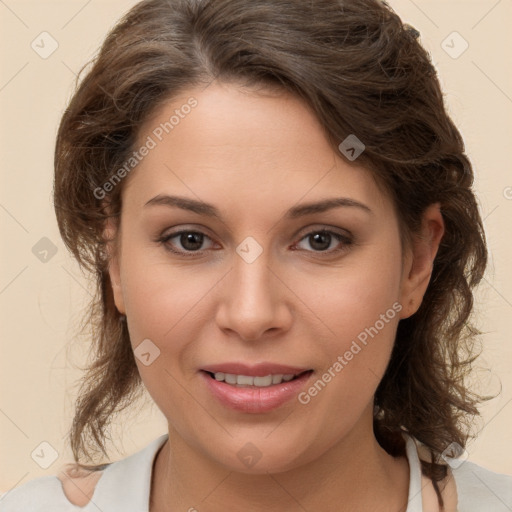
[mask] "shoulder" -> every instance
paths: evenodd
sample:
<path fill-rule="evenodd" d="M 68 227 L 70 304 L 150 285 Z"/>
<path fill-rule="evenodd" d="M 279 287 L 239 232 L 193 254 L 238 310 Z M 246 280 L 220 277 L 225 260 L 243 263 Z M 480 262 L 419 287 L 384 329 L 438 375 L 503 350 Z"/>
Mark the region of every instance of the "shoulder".
<path fill-rule="evenodd" d="M 133 510 L 144 510 L 148 504 L 151 483 L 152 465 L 156 454 L 168 438 L 168 433 L 156 439 L 138 452 L 117 461 L 100 466 L 97 471 L 89 471 L 80 469 L 73 463 L 63 466 L 57 475 L 37 478 L 0 495 L 0 512 L 68 512 L 73 509 L 79 512 L 97 512 L 98 508 L 107 511 L 112 503 L 112 496 L 116 496 L 116 504 L 120 510 L 127 512 Z"/>
<path fill-rule="evenodd" d="M 459 512 L 480 512 L 484 511 L 501 512 L 512 512 L 512 475 L 508 475 L 494 472 L 471 461 L 462 459 L 453 459 L 453 463 L 448 466 L 447 478 L 439 483 L 439 487 L 445 500 L 449 506 L 447 510 L 455 509 Z M 434 504 L 435 493 L 430 481 L 422 475 L 422 486 L 428 499 Z M 419 458 L 428 462 L 432 461 L 429 452 L 422 444 L 417 444 Z"/>
<path fill-rule="evenodd" d="M 0 512 L 44 512 L 49 505 L 56 512 L 63 510 L 62 505 L 62 487 L 59 479 L 55 476 L 45 476 L 36 478 L 0 495 Z"/>
<path fill-rule="evenodd" d="M 72 503 L 81 507 L 85 506 L 91 499 L 94 493 L 95 488 L 98 481 L 103 476 L 103 471 L 90 471 L 84 470 L 73 464 L 69 464 L 60 471 L 58 477 L 62 485 L 62 489 L 68 500 Z"/>
<path fill-rule="evenodd" d="M 457 467 L 452 469 L 452 473 L 454 477 L 456 485 L 460 512 L 478 512 L 482 510 L 491 510 L 494 512 L 510 512 L 512 509 L 512 475 L 508 475 L 494 472 L 468 460 L 466 460 Z"/>
<path fill-rule="evenodd" d="M 78 469 L 75 464 L 67 464 L 56 476 L 47 476 L 36 478 L 20 486 L 0 495 L 0 512 L 43 512 L 47 512 L 49 506 L 53 507 L 52 512 L 68 511 L 71 504 L 82 508 L 90 501 L 94 493 L 95 487 L 104 471 L 86 471 Z"/>

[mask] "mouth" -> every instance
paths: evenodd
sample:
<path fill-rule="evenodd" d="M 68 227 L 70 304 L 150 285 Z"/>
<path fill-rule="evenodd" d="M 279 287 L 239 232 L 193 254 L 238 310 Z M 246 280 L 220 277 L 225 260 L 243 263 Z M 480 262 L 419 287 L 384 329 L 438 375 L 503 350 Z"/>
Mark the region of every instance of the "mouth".
<path fill-rule="evenodd" d="M 244 413 L 260 414 L 279 409 L 280 407 L 298 397 L 299 393 L 308 385 L 314 373 L 313 369 L 307 369 L 278 365 L 263 364 L 255 366 L 250 366 L 239 364 L 224 364 L 201 369 L 199 373 L 208 393 L 217 403 L 226 408 Z"/>
<path fill-rule="evenodd" d="M 254 376 L 239 374 L 220 372 L 215 372 L 205 371 L 205 373 L 209 375 L 210 378 L 219 382 L 223 382 L 234 387 L 243 388 L 265 388 L 278 385 L 284 382 L 291 382 L 307 374 L 311 374 L 313 370 L 306 370 L 301 372 L 285 374 L 280 373 L 270 374 L 263 376 Z"/>

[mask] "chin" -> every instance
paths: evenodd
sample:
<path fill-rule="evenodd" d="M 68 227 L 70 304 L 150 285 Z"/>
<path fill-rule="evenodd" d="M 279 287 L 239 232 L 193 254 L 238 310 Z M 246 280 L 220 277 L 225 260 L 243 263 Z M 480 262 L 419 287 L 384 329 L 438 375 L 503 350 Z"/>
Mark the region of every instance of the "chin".
<path fill-rule="evenodd" d="M 264 437 L 260 439 L 253 437 L 252 441 L 248 440 L 249 436 L 244 436 L 244 440 L 238 441 L 230 438 L 224 446 L 217 444 L 220 448 L 214 454 L 208 449 L 210 458 L 230 471 L 252 475 L 285 472 L 296 468 L 314 459 L 318 454 L 318 450 L 306 445 L 304 441 L 306 436 L 304 435 L 301 441 L 291 442 L 289 436 L 287 443 L 284 436 L 271 440 Z M 312 455 L 308 457 L 306 451 Z"/>

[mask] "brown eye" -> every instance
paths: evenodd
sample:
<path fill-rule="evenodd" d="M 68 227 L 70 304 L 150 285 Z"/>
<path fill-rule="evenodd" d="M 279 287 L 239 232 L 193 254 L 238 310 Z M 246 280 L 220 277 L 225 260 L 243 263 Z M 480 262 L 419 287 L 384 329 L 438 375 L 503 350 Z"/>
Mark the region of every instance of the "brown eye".
<path fill-rule="evenodd" d="M 319 230 L 317 231 L 312 231 L 304 236 L 301 241 L 307 240 L 308 245 L 314 250 L 310 251 L 306 249 L 310 252 L 314 252 L 332 254 L 340 251 L 347 250 L 349 246 L 354 242 L 350 237 L 333 231 L 325 230 Z M 332 249 L 333 245 L 339 247 Z"/>
<path fill-rule="evenodd" d="M 210 238 L 206 234 L 197 231 L 184 230 L 172 233 L 166 235 L 159 240 L 164 246 L 164 247 L 171 252 L 184 255 L 189 255 L 186 253 L 195 253 L 200 254 L 202 251 L 202 247 L 205 240 Z M 175 243 L 171 241 L 176 239 Z M 178 249 L 174 248 L 178 245 Z"/>

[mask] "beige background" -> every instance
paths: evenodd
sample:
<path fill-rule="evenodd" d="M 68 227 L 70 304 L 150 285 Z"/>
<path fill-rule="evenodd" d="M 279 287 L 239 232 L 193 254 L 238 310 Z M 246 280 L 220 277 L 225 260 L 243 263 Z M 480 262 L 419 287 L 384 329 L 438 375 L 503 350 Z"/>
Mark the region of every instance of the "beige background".
<path fill-rule="evenodd" d="M 57 124 L 73 89 L 74 75 L 96 51 L 110 26 L 136 2 L 127 0 L 94 0 L 38 1 L 2 0 L 0 5 L 2 60 L 0 79 L 1 147 L 0 225 L 2 230 L 0 288 L 1 355 L 0 360 L 0 451 L 1 455 L 0 492 L 39 476 L 53 474 L 72 457 L 64 439 L 71 420 L 79 365 L 83 363 L 87 339 L 73 339 L 81 312 L 89 296 L 87 281 L 65 250 L 59 236 L 51 202 L 53 151 Z M 492 259 L 477 297 L 478 325 L 485 332 L 480 365 L 489 368 L 476 374 L 482 391 L 495 393 L 502 386 L 502 394 L 484 407 L 480 436 L 468 448 L 470 459 L 491 469 L 512 474 L 512 344 L 509 325 L 512 314 L 512 275 L 511 264 L 512 176 L 509 152 L 512 138 L 511 0 L 449 0 L 390 0 L 390 4 L 406 22 L 417 28 L 439 71 L 449 110 L 463 135 L 476 171 L 476 188 L 481 204 Z M 113 459 L 131 454 L 167 430 L 161 413 L 148 401 L 142 410 L 121 418 L 111 431 L 121 451 L 110 451 Z M 31 249 L 45 236 L 58 251 L 42 263 Z M 45 30 L 59 43 L 56 51 L 44 60 L 30 45 L 34 39 L 41 53 L 51 48 L 48 36 L 38 36 Z M 450 34 L 456 30 L 470 46 L 456 59 L 442 48 L 443 40 L 452 54 L 461 50 L 463 41 Z M 36 463 L 51 462 L 52 448 L 41 443 L 49 443 L 59 456 L 46 470 Z M 41 37 L 47 38 L 42 49 Z"/>

